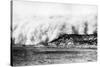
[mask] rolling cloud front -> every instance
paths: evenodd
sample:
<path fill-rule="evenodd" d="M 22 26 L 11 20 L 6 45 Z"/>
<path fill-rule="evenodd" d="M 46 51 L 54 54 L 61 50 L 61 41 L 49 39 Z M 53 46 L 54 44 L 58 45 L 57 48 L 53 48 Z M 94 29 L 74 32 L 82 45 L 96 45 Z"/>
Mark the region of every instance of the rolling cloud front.
<path fill-rule="evenodd" d="M 93 34 L 96 30 L 97 32 L 97 6 L 92 6 L 86 5 L 88 6 L 82 5 L 65 4 L 50 3 L 46 3 L 30 2 L 13 1 L 13 22 L 12 31 L 13 35 L 12 38 L 16 40 L 15 41 L 16 44 L 19 43 L 27 45 L 35 45 L 43 41 L 46 41 L 48 38 L 48 42 L 52 41 L 53 40 L 59 36 L 59 35 L 63 33 L 66 34 Z M 74 32 L 76 31 L 77 33 Z"/>

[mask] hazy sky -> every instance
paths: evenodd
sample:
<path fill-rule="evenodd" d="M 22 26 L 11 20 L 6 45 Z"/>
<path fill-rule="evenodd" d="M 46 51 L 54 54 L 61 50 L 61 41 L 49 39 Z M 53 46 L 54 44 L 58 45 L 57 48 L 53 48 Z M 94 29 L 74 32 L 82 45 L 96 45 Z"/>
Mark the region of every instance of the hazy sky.
<path fill-rule="evenodd" d="M 29 2 L 23 1 L 25 2 L 21 1 L 17 1 L 15 0 L 13 3 L 13 8 L 14 16 L 16 16 L 16 15 L 20 17 L 21 18 L 23 18 L 32 16 L 37 15 L 41 16 L 45 16 L 60 15 L 74 15 L 72 16 L 76 15 L 80 15 L 81 16 L 82 15 L 93 14 L 93 15 L 97 13 L 97 9 L 96 6 L 81 5 L 66 4 L 51 3 L 47 3 L 35 2 Z"/>

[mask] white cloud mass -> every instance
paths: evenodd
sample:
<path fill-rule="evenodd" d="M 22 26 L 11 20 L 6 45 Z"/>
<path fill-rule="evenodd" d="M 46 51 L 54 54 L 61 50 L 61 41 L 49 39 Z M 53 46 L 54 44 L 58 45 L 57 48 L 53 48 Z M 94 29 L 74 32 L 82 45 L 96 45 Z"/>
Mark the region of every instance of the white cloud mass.
<path fill-rule="evenodd" d="M 74 34 L 72 28 L 72 27 L 76 27 L 75 28 L 78 32 L 78 34 L 85 34 L 84 31 L 85 27 L 85 23 L 87 23 L 88 27 L 87 28 L 87 34 L 93 34 L 94 32 L 97 28 L 97 6 L 84 5 L 68 4 L 51 3 L 34 2 L 17 1 L 13 1 L 13 23 L 12 21 L 13 37 L 11 37 L 15 39 L 15 43 L 20 43 L 28 45 L 34 45 L 32 44 L 37 45 L 35 44 L 39 43 L 43 41 L 47 41 L 45 40 L 48 39 L 48 43 L 49 42 L 56 38 L 62 33 L 70 34 Z"/>

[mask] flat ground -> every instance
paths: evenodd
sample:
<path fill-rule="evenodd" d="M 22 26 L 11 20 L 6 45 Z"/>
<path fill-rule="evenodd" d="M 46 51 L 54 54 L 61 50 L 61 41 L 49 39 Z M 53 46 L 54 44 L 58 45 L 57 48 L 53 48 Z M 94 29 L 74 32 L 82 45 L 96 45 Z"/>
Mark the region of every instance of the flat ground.
<path fill-rule="evenodd" d="M 12 51 L 12 61 L 14 66 L 21 66 L 26 65 L 24 66 L 30 65 L 28 66 L 33 65 L 41 65 L 50 64 L 54 64 L 69 63 L 84 62 L 90 62 L 90 61 L 92 62 L 97 61 L 97 49 L 79 49 L 77 48 L 78 49 L 73 48 L 75 49 L 71 48 L 70 49 L 64 48 L 65 49 L 57 48 L 59 49 L 55 48 L 57 49 L 53 48 L 43 48 L 45 49 L 41 48 L 35 49 L 34 47 L 33 50 L 30 46 L 30 48 L 22 48 L 16 47 L 18 48 L 14 48 Z"/>

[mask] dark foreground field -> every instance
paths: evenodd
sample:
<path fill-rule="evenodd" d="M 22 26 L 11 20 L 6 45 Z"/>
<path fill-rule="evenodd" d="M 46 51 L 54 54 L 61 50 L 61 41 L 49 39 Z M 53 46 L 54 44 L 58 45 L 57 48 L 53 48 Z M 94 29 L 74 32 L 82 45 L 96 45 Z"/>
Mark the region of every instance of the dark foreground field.
<path fill-rule="evenodd" d="M 41 42 L 41 43 L 36 45 L 37 46 L 31 45 L 27 45 L 26 47 L 24 43 L 24 45 L 20 44 L 15 44 L 14 40 L 12 40 L 11 55 L 11 65 L 16 66 L 25 66 L 38 65 L 53 64 L 69 63 L 86 62 L 92 62 L 97 61 L 97 34 L 85 35 L 74 35 L 76 34 L 72 35 L 65 34 L 63 35 L 62 35 L 58 38 L 54 40 L 51 42 Z M 40 45 L 42 44 L 42 48 Z"/>
<path fill-rule="evenodd" d="M 69 63 L 84 62 L 97 61 L 97 49 L 92 49 L 94 48 L 90 49 L 80 49 L 76 48 L 78 49 L 74 48 L 75 49 L 71 48 L 73 49 L 69 48 L 71 49 L 63 48 L 64 49 L 59 48 L 61 49 L 57 48 L 58 49 L 52 48 L 46 48 L 50 50 L 48 51 L 47 52 L 45 48 L 44 49 L 45 51 L 41 50 L 43 51 L 36 51 L 40 49 L 41 48 L 37 49 L 33 48 L 34 49 L 29 48 L 17 47 L 15 49 L 15 46 L 13 50 L 12 48 L 12 65 L 15 66 L 21 66 L 26 65 L 24 66 L 30 65 L 28 66 L 33 65 L 38 65 L 53 64 L 65 63 Z M 52 50 L 54 51 L 49 51 Z"/>

